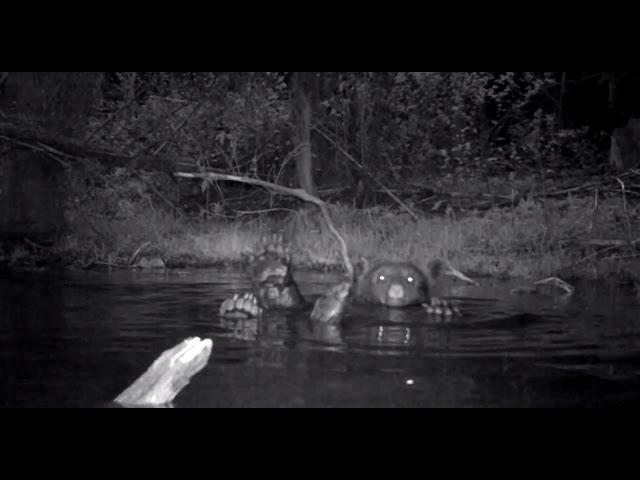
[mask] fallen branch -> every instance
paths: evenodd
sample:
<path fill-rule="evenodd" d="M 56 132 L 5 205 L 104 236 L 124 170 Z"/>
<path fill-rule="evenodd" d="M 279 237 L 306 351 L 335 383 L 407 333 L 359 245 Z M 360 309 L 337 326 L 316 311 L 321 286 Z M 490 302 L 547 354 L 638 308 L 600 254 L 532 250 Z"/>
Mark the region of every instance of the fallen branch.
<path fill-rule="evenodd" d="M 0 139 L 13 144 L 24 147 L 28 148 L 39 153 L 41 153 L 58 162 L 66 168 L 68 168 L 69 164 L 60 159 L 58 155 L 65 155 L 56 150 L 40 143 L 36 145 L 31 144 L 17 140 L 11 138 L 0 134 Z"/>
<path fill-rule="evenodd" d="M 567 298 L 574 293 L 574 287 L 557 277 L 550 277 L 545 279 L 537 281 L 533 285 L 525 286 L 518 287 L 511 290 L 509 293 L 513 295 L 518 294 L 536 294 L 541 293 L 538 285 L 551 285 L 560 289 L 565 292 L 564 298 Z"/>
<path fill-rule="evenodd" d="M 237 211 L 235 217 L 240 217 L 246 215 L 255 215 L 269 213 L 279 211 L 286 211 L 295 214 L 296 210 L 288 208 L 268 208 L 266 209 L 255 210 L 245 211 Z"/>
<path fill-rule="evenodd" d="M 544 285 L 549 284 L 558 288 L 564 291 L 570 295 L 574 293 L 574 287 L 557 277 L 550 277 L 536 282 L 535 281 L 534 285 Z"/>
<path fill-rule="evenodd" d="M 22 240 L 26 243 L 37 249 L 43 250 L 46 251 L 51 249 L 54 247 L 49 246 L 45 246 L 35 242 L 26 237 Z"/>
<path fill-rule="evenodd" d="M 123 406 L 161 406 L 169 404 L 184 387 L 188 385 L 192 377 L 202 369 L 208 362 L 213 346 L 212 340 L 208 339 L 203 340 L 198 337 L 191 337 L 172 348 L 164 351 L 154 362 L 145 373 L 138 378 L 135 382 L 118 396 L 114 401 Z"/>
<path fill-rule="evenodd" d="M 447 265 L 447 269 L 444 273 L 447 275 L 453 276 L 460 279 L 464 281 L 472 284 L 476 286 L 480 286 L 478 282 L 468 277 L 461 272 L 450 265 Z"/>
<path fill-rule="evenodd" d="M 106 266 L 112 268 L 127 268 L 127 265 L 123 264 L 119 264 L 111 262 L 103 261 L 99 261 L 97 260 L 93 262 L 93 265 L 97 265 Z"/>
<path fill-rule="evenodd" d="M 610 260 L 608 261 L 615 260 L 623 260 L 640 257 L 640 254 L 631 254 L 627 255 L 619 255 L 617 256 L 615 255 L 602 260 Z"/>
<path fill-rule="evenodd" d="M 353 272 L 353 267 L 350 261 L 346 243 L 335 227 L 332 222 L 325 202 L 301 189 L 293 189 L 255 178 L 237 176 L 213 172 L 197 173 L 179 172 L 175 172 L 174 176 L 181 178 L 200 179 L 204 178 L 213 180 L 238 182 L 258 186 L 284 194 L 294 196 L 304 201 L 317 205 L 321 211 L 329 228 L 340 244 L 342 260 L 350 276 Z"/>
<path fill-rule="evenodd" d="M 629 195 L 636 197 L 640 197 L 640 191 L 629 189 L 631 188 L 626 187 L 626 194 Z M 609 193 L 619 193 L 623 191 L 620 189 L 605 189 L 604 191 L 608 192 Z"/>
<path fill-rule="evenodd" d="M 127 265 L 131 266 L 139 254 L 141 250 L 151 244 L 151 243 L 152 242 L 148 241 L 140 245 L 135 251 L 130 258 Z"/>
<path fill-rule="evenodd" d="M 535 197 L 549 197 L 554 196 L 565 195 L 569 193 L 573 193 L 582 190 L 586 190 L 608 184 L 614 181 L 627 176 L 634 172 L 630 171 L 622 174 L 616 177 L 600 181 L 587 183 L 582 185 L 576 186 L 544 193 L 530 194 L 528 196 Z M 515 198 L 518 200 L 520 196 Z"/>
<path fill-rule="evenodd" d="M 597 247 L 622 247 L 631 245 L 632 246 L 640 244 L 640 238 L 630 241 L 624 240 L 610 239 L 594 239 L 587 242 L 587 245 Z"/>

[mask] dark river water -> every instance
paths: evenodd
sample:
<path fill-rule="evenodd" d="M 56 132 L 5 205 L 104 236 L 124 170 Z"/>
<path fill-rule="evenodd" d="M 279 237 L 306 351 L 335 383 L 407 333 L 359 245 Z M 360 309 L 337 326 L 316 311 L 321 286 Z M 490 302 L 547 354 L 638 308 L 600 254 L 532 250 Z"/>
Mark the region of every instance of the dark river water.
<path fill-rule="evenodd" d="M 439 325 L 429 321 L 420 309 L 352 308 L 340 327 L 320 327 L 307 321 L 308 313 L 268 313 L 261 321 L 221 320 L 216 313 L 223 298 L 248 289 L 246 274 L 212 270 L 154 273 L 121 271 L 112 273 L 82 272 L 40 275 L 16 274 L 0 277 L 0 407 L 104 407 L 143 373 L 160 353 L 190 336 L 213 339 L 214 347 L 208 364 L 174 400 L 173 407 L 604 407 L 640 405 L 640 305 L 633 292 L 595 284 L 580 284 L 570 299 L 552 295 L 509 295 L 510 284 L 485 287 L 450 285 L 436 293 L 458 301 L 465 315 L 458 325 Z M 324 291 L 336 277 L 318 274 L 299 274 L 301 290 L 310 300 Z"/>

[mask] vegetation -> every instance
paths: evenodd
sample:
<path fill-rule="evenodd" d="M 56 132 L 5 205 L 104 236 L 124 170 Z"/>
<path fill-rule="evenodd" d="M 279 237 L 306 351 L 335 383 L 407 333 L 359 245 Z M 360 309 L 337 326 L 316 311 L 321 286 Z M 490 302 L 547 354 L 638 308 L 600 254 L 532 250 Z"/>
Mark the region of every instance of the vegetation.
<path fill-rule="evenodd" d="M 341 265 L 339 247 L 317 209 L 292 198 L 247 185 L 213 181 L 203 175 L 198 181 L 176 178 L 170 172 L 226 173 L 304 189 L 331 203 L 330 216 L 347 243 L 350 255 L 413 260 L 422 265 L 435 256 L 445 258 L 466 274 L 535 278 L 552 275 L 636 279 L 640 233 L 640 170 L 612 171 L 606 162 L 610 129 L 605 125 L 583 125 L 571 99 L 588 74 L 571 78 L 561 73 L 410 72 L 406 73 L 264 73 L 153 74 L 121 73 L 107 75 L 25 74 L 15 81 L 22 86 L 2 106 L 12 123 L 51 132 L 81 141 L 90 150 L 108 151 L 124 157 L 157 159 L 157 168 L 133 168 L 125 163 L 115 167 L 91 155 L 57 158 L 66 164 L 66 230 L 54 243 L 45 246 L 33 241 L 5 249 L 4 261 L 16 264 L 54 258 L 65 264 L 80 266 L 133 266 L 142 258 L 162 258 L 168 266 L 198 266 L 238 262 L 268 231 L 283 231 L 291 241 L 294 260 L 307 268 L 331 268 Z M 621 77 L 600 75 L 610 82 Z"/>
<path fill-rule="evenodd" d="M 534 200 L 523 200 L 514 208 L 494 208 L 482 213 L 457 217 L 453 215 L 422 217 L 415 223 L 407 214 L 383 207 L 358 210 L 345 206 L 335 206 L 330 209 L 332 219 L 346 241 L 352 255 L 373 258 L 409 259 L 421 264 L 434 257 L 446 258 L 459 269 L 474 275 L 521 276 L 535 278 L 557 274 L 595 278 L 613 274 L 631 278 L 637 253 L 618 248 L 598 253 L 599 239 L 626 238 L 624 219 L 619 217 L 621 209 L 617 199 L 601 200 L 597 209 L 593 208 L 592 199 L 570 198 L 545 203 Z M 149 242 L 143 254 L 163 258 L 170 265 L 211 265 L 238 261 L 256 244 L 263 233 L 274 230 L 283 231 L 291 241 L 294 260 L 301 266 L 313 268 L 331 268 L 341 264 L 337 243 L 316 211 L 307 209 L 276 218 L 272 216 L 235 220 L 196 220 L 148 210 L 113 219 L 97 218 L 80 220 L 56 247 L 68 257 L 76 257 L 82 265 L 96 264 L 127 265 L 136 249 Z M 640 234 L 637 227 L 638 207 L 632 213 L 636 227 L 632 234 L 637 238 Z"/>

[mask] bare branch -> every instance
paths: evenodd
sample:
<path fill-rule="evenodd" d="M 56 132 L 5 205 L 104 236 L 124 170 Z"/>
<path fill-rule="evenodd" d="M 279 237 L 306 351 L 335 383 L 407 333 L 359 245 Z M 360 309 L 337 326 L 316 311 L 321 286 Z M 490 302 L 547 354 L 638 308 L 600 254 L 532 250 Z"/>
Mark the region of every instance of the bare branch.
<path fill-rule="evenodd" d="M 568 294 L 573 294 L 574 290 L 574 287 L 557 277 L 551 277 L 535 282 L 534 285 L 538 285 L 549 284 L 554 286 L 564 291 Z"/>
<path fill-rule="evenodd" d="M 238 182 L 258 186 L 284 194 L 294 196 L 304 201 L 314 204 L 319 207 L 329 228 L 340 244 L 342 259 L 346 269 L 350 275 L 353 273 L 353 267 L 349 259 L 348 251 L 346 243 L 335 227 L 332 222 L 325 202 L 301 189 L 294 189 L 286 187 L 254 178 L 244 177 L 213 172 L 199 173 L 177 172 L 173 174 L 180 178 L 188 178 L 192 179 L 201 178 L 205 178 L 213 180 Z"/>
<path fill-rule="evenodd" d="M 148 246 L 151 242 L 150 241 L 146 241 L 138 247 L 135 251 L 131 256 L 128 262 L 128 265 L 132 265 L 135 260 L 139 254 L 141 250 Z"/>

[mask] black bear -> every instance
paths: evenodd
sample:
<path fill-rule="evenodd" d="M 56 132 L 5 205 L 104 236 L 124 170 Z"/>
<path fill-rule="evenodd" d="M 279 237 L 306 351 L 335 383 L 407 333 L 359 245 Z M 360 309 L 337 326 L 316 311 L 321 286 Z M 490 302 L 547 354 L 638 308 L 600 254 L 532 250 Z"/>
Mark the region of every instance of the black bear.
<path fill-rule="evenodd" d="M 362 303 L 369 303 L 393 307 L 402 307 L 424 303 L 429 301 L 429 281 L 435 280 L 439 275 L 442 269 L 442 263 L 438 261 L 429 262 L 428 276 L 411 262 L 402 262 L 382 261 L 370 267 L 366 259 L 362 259 L 355 266 L 354 302 Z"/>
<path fill-rule="evenodd" d="M 338 283 L 317 299 L 310 316 L 312 320 L 324 322 L 337 322 L 341 317 L 348 300 L 352 298 L 355 303 L 373 304 L 391 307 L 405 307 L 413 305 L 422 305 L 429 314 L 440 315 L 448 318 L 459 313 L 458 309 L 444 300 L 429 297 L 429 283 L 436 279 L 443 269 L 443 263 L 437 260 L 429 263 L 427 275 L 412 263 L 384 261 L 371 266 L 362 258 L 355 266 L 353 277 Z M 263 252 L 257 256 L 251 256 L 252 292 L 241 296 L 237 295 L 224 301 L 220 308 L 220 314 L 224 316 L 258 316 L 264 311 L 276 308 L 293 309 L 304 309 L 308 304 L 301 294 L 293 278 L 289 250 L 283 246 L 281 235 L 273 235 L 270 242 L 268 237 L 262 238 Z"/>

